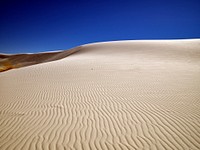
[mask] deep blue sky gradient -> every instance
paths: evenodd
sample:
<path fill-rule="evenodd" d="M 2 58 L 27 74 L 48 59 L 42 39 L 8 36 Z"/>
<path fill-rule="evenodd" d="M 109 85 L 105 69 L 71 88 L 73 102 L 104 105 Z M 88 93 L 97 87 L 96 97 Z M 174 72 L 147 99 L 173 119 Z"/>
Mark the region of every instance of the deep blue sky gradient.
<path fill-rule="evenodd" d="M 46 1 L 42 0 L 0 0 L 0 53 L 14 53 L 37 52 L 61 49 L 68 49 L 83 44 L 102 41 L 124 40 L 133 39 L 171 39 L 194 38 L 200 38 L 200 0 L 117 0 L 58 0 L 54 1 L 50 0 Z"/>

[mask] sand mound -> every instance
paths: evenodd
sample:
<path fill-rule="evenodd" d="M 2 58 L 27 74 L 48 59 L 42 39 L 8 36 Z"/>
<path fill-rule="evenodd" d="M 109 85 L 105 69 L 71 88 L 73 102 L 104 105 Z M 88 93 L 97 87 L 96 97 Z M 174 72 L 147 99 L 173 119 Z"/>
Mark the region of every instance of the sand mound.
<path fill-rule="evenodd" d="M 37 64 L 42 63 L 44 63 L 61 59 L 66 57 L 80 50 L 81 48 L 81 46 L 68 50 L 52 52 L 48 52 L 32 54 L 18 54 L 12 55 L 0 54 L 0 72 L 6 71 L 11 69 L 23 67 Z"/>
<path fill-rule="evenodd" d="M 196 150 L 200 149 L 200 40 L 167 40 L 165 41 L 127 41 L 100 43 L 84 45 L 78 48 L 75 53 L 67 57 L 64 53 L 45 54 L 39 58 L 35 59 L 34 57 L 39 55 L 25 55 L 29 58 L 25 60 L 13 56 L 12 63 L 26 62 L 40 62 L 40 64 L 15 69 L 0 73 L 0 150 L 6 149 L 11 150 L 15 149 L 24 150 L 30 149 L 45 150 L 64 150 L 72 149 L 76 150 L 115 149 L 120 150 L 147 149 L 189 149 Z M 11 60 L 11 58 L 4 55 L 1 59 Z M 49 62 L 60 58 L 64 58 L 60 60 Z"/>

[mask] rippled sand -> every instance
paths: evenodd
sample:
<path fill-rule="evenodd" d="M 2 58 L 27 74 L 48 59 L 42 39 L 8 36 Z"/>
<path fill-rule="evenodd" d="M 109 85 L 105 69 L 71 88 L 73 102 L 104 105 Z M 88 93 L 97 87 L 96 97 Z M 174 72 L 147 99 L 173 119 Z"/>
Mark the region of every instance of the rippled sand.
<path fill-rule="evenodd" d="M 20 64 L 17 68 L 0 73 L 0 150 L 25 150 L 29 149 L 34 150 L 90 150 L 107 150 L 124 150 L 155 149 L 159 150 L 166 149 L 178 150 L 185 149 L 197 150 L 200 149 L 200 40 L 196 40 L 130 41 L 109 42 L 84 45 L 71 50 L 74 53 L 68 56 L 68 51 L 55 52 L 50 55 L 44 53 L 38 57 L 32 54 L 26 55 L 26 59 L 8 56 L 1 56 L 1 66 L 5 66 L 5 62 L 11 62 L 13 65 Z"/>

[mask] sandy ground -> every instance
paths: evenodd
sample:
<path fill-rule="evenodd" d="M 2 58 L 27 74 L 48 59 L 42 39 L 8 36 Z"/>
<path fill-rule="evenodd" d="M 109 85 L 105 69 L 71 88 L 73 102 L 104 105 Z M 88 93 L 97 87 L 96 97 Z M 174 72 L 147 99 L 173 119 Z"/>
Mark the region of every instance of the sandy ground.
<path fill-rule="evenodd" d="M 165 149 L 170 150 L 200 150 L 200 40 L 135 41 L 127 41 L 91 44 L 81 46 L 78 52 L 59 60 L 10 70 L 0 73 L 0 149 L 3 150 L 50 150 L 107 150 L 135 150 L 146 150 L 153 149 L 161 150 Z M 43 62 L 43 57 L 36 61 Z M 53 55 L 51 60 L 56 60 Z"/>

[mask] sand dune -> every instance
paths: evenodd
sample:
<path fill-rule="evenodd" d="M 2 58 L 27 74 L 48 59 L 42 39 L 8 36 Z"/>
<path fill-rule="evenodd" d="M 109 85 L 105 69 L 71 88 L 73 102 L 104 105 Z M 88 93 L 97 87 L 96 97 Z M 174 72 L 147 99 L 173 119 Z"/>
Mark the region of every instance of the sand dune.
<path fill-rule="evenodd" d="M 200 150 L 200 40 L 196 40 L 172 40 L 138 41 L 125 41 L 98 43 L 84 45 L 72 50 L 76 52 L 71 55 L 66 51 L 50 53 L 39 55 L 29 55 L 11 56 L 1 55 L 0 59 L 12 61 L 12 65 L 19 64 L 24 64 L 19 68 L 0 73 L 0 150 L 25 150 L 29 149 L 34 150 L 96 150 L 94 149 L 103 150 L 135 150 L 145 149 L 160 150 L 164 149 L 181 150 Z"/>
<path fill-rule="evenodd" d="M 48 52 L 32 54 L 16 54 L 12 55 L 0 54 L 0 72 L 6 71 L 11 69 L 23 67 L 37 64 L 42 63 L 44 63 L 61 59 L 66 57 L 80 50 L 81 48 L 81 46 L 68 50 L 58 51 L 52 52 Z"/>

